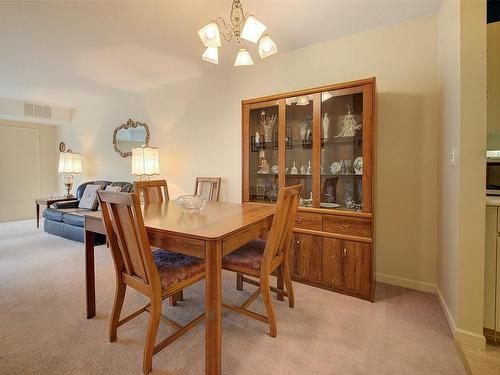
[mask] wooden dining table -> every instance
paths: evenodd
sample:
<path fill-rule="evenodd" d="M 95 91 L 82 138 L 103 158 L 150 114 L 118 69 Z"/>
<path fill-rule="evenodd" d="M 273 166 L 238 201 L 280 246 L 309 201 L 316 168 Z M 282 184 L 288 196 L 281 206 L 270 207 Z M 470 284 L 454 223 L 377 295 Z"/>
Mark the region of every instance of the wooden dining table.
<path fill-rule="evenodd" d="M 181 253 L 205 259 L 206 268 L 205 277 L 205 310 L 205 374 L 216 375 L 221 374 L 221 295 L 222 257 L 253 239 L 260 237 L 270 230 L 274 212 L 274 206 L 252 204 L 208 203 L 203 211 L 196 213 L 185 212 L 172 201 L 142 205 L 144 221 L 151 246 L 159 247 Z M 105 234 L 101 211 L 93 211 L 84 214 L 85 236 L 86 315 L 89 320 L 96 315 L 95 287 L 94 238 L 96 233 Z"/>

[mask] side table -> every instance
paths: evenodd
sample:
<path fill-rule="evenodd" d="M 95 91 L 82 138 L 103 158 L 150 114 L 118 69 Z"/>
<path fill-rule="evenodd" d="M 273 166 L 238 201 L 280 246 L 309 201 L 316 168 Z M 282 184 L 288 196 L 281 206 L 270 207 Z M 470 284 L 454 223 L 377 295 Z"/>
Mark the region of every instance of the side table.
<path fill-rule="evenodd" d="M 73 197 L 69 197 L 49 198 L 43 198 L 37 199 L 35 200 L 36 206 L 36 218 L 37 228 L 39 228 L 39 219 L 40 205 L 44 205 L 48 207 L 50 207 L 53 203 L 67 201 L 75 200 L 77 198 L 72 196 Z"/>

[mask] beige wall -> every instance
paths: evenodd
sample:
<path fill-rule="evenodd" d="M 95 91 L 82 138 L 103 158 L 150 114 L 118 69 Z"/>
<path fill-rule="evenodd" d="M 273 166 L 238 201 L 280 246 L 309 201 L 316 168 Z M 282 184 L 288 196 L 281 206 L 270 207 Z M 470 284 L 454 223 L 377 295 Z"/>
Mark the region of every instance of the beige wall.
<path fill-rule="evenodd" d="M 173 197 L 181 193 L 191 193 L 196 175 L 223 176 L 222 200 L 237 202 L 241 200 L 241 99 L 375 76 L 378 87 L 378 100 L 376 217 L 377 259 L 376 269 L 381 280 L 432 291 L 435 280 L 437 233 L 437 109 L 436 102 L 437 66 L 437 16 L 425 16 L 394 25 L 349 36 L 260 60 L 252 67 L 213 66 L 209 76 L 185 81 L 138 94 L 123 96 L 106 102 L 94 103 L 75 111 L 72 127 L 63 127 L 61 136 L 73 150 L 84 154 L 84 175 L 76 180 L 99 178 L 115 180 L 131 180 L 129 159 L 123 159 L 113 151 L 111 140 L 113 128 L 129 118 L 147 122 L 151 129 L 151 145 L 160 147 L 162 177 L 167 177 Z"/>
<path fill-rule="evenodd" d="M 57 182 L 57 170 L 58 154 L 56 136 L 56 126 L 33 124 L 4 120 L 0 120 L 0 127 L 28 130 L 20 132 L 16 144 L 10 146 L 16 147 L 16 157 L 9 159 L 9 168 L 1 172 L 2 185 L 7 187 L 0 197 L 0 222 L 29 218 L 35 216 L 35 207 L 34 202 L 36 198 L 48 196 L 58 191 Z M 15 166 L 33 165 L 29 172 Z M 10 132 L 10 137 L 16 141 L 16 132 Z M 35 186 L 26 186 L 26 184 L 35 184 Z M 31 136 L 27 137 L 28 132 Z M 30 145 L 26 144 L 29 140 Z"/>
<path fill-rule="evenodd" d="M 438 294 L 457 341 L 481 347 L 486 344 L 482 334 L 483 320 L 485 201 L 486 105 L 486 34 L 485 1 L 444 1 L 439 18 L 439 85 L 441 116 L 439 135 L 439 222 L 437 284 Z M 449 154 L 456 149 L 456 165 L 451 164 Z"/>
<path fill-rule="evenodd" d="M 500 133 L 500 22 L 487 24 L 487 44 L 488 54 L 487 59 L 488 104 L 487 112 L 488 132 Z"/>

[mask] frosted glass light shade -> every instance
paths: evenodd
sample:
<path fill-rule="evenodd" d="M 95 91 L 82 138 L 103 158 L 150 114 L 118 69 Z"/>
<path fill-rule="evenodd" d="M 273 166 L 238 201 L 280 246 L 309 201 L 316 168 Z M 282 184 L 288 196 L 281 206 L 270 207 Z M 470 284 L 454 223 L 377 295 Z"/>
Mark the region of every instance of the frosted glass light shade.
<path fill-rule="evenodd" d="M 253 65 L 253 61 L 248 51 L 244 48 L 241 48 L 238 53 L 235 61 L 234 66 L 238 66 Z"/>
<path fill-rule="evenodd" d="M 260 38 L 259 47 L 259 54 L 261 58 L 265 58 L 272 55 L 277 53 L 277 48 L 275 42 L 271 39 L 269 35 L 266 34 Z"/>
<path fill-rule="evenodd" d="M 302 106 L 307 105 L 309 104 L 309 100 L 307 96 L 302 96 L 298 98 L 297 105 L 301 105 Z"/>
<path fill-rule="evenodd" d="M 147 176 L 156 175 L 160 175 L 159 164 L 159 149 L 152 147 L 141 147 L 137 148 L 132 148 L 132 175 L 142 176 L 147 175 Z"/>
<path fill-rule="evenodd" d="M 202 59 L 205 61 L 215 64 L 218 64 L 218 47 L 207 47 L 205 51 L 202 55 Z"/>
<path fill-rule="evenodd" d="M 259 21 L 253 16 L 248 16 L 245 21 L 243 28 L 241 32 L 241 38 L 256 43 L 260 38 L 266 29 L 267 27 Z"/>
<path fill-rule="evenodd" d="M 62 152 L 60 153 L 58 169 L 58 173 L 73 173 L 78 174 L 82 172 L 82 161 L 81 154 L 71 152 Z"/>
<path fill-rule="evenodd" d="M 211 22 L 197 32 L 199 36 L 206 48 L 207 47 L 220 47 L 221 43 L 220 34 L 218 26 L 216 22 Z"/>

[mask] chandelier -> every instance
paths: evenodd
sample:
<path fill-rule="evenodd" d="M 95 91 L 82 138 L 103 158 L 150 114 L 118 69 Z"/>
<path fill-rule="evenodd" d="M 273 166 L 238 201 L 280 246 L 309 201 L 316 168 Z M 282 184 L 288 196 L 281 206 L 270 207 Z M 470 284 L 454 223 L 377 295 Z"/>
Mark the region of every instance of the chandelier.
<path fill-rule="evenodd" d="M 259 21 L 252 15 L 245 13 L 241 4 L 240 0 L 233 0 L 229 21 L 227 23 L 221 16 L 212 21 L 197 32 L 206 49 L 202 55 L 202 59 L 211 63 L 218 64 L 218 50 L 221 45 L 221 35 L 228 42 L 234 39 L 239 47 L 240 47 L 233 66 L 253 65 L 253 61 L 248 51 L 243 44 L 243 40 L 249 41 L 256 44 L 259 41 L 259 54 L 262 59 L 277 53 L 277 48 L 275 42 L 271 39 L 269 35 L 264 33 L 267 27 Z"/>

